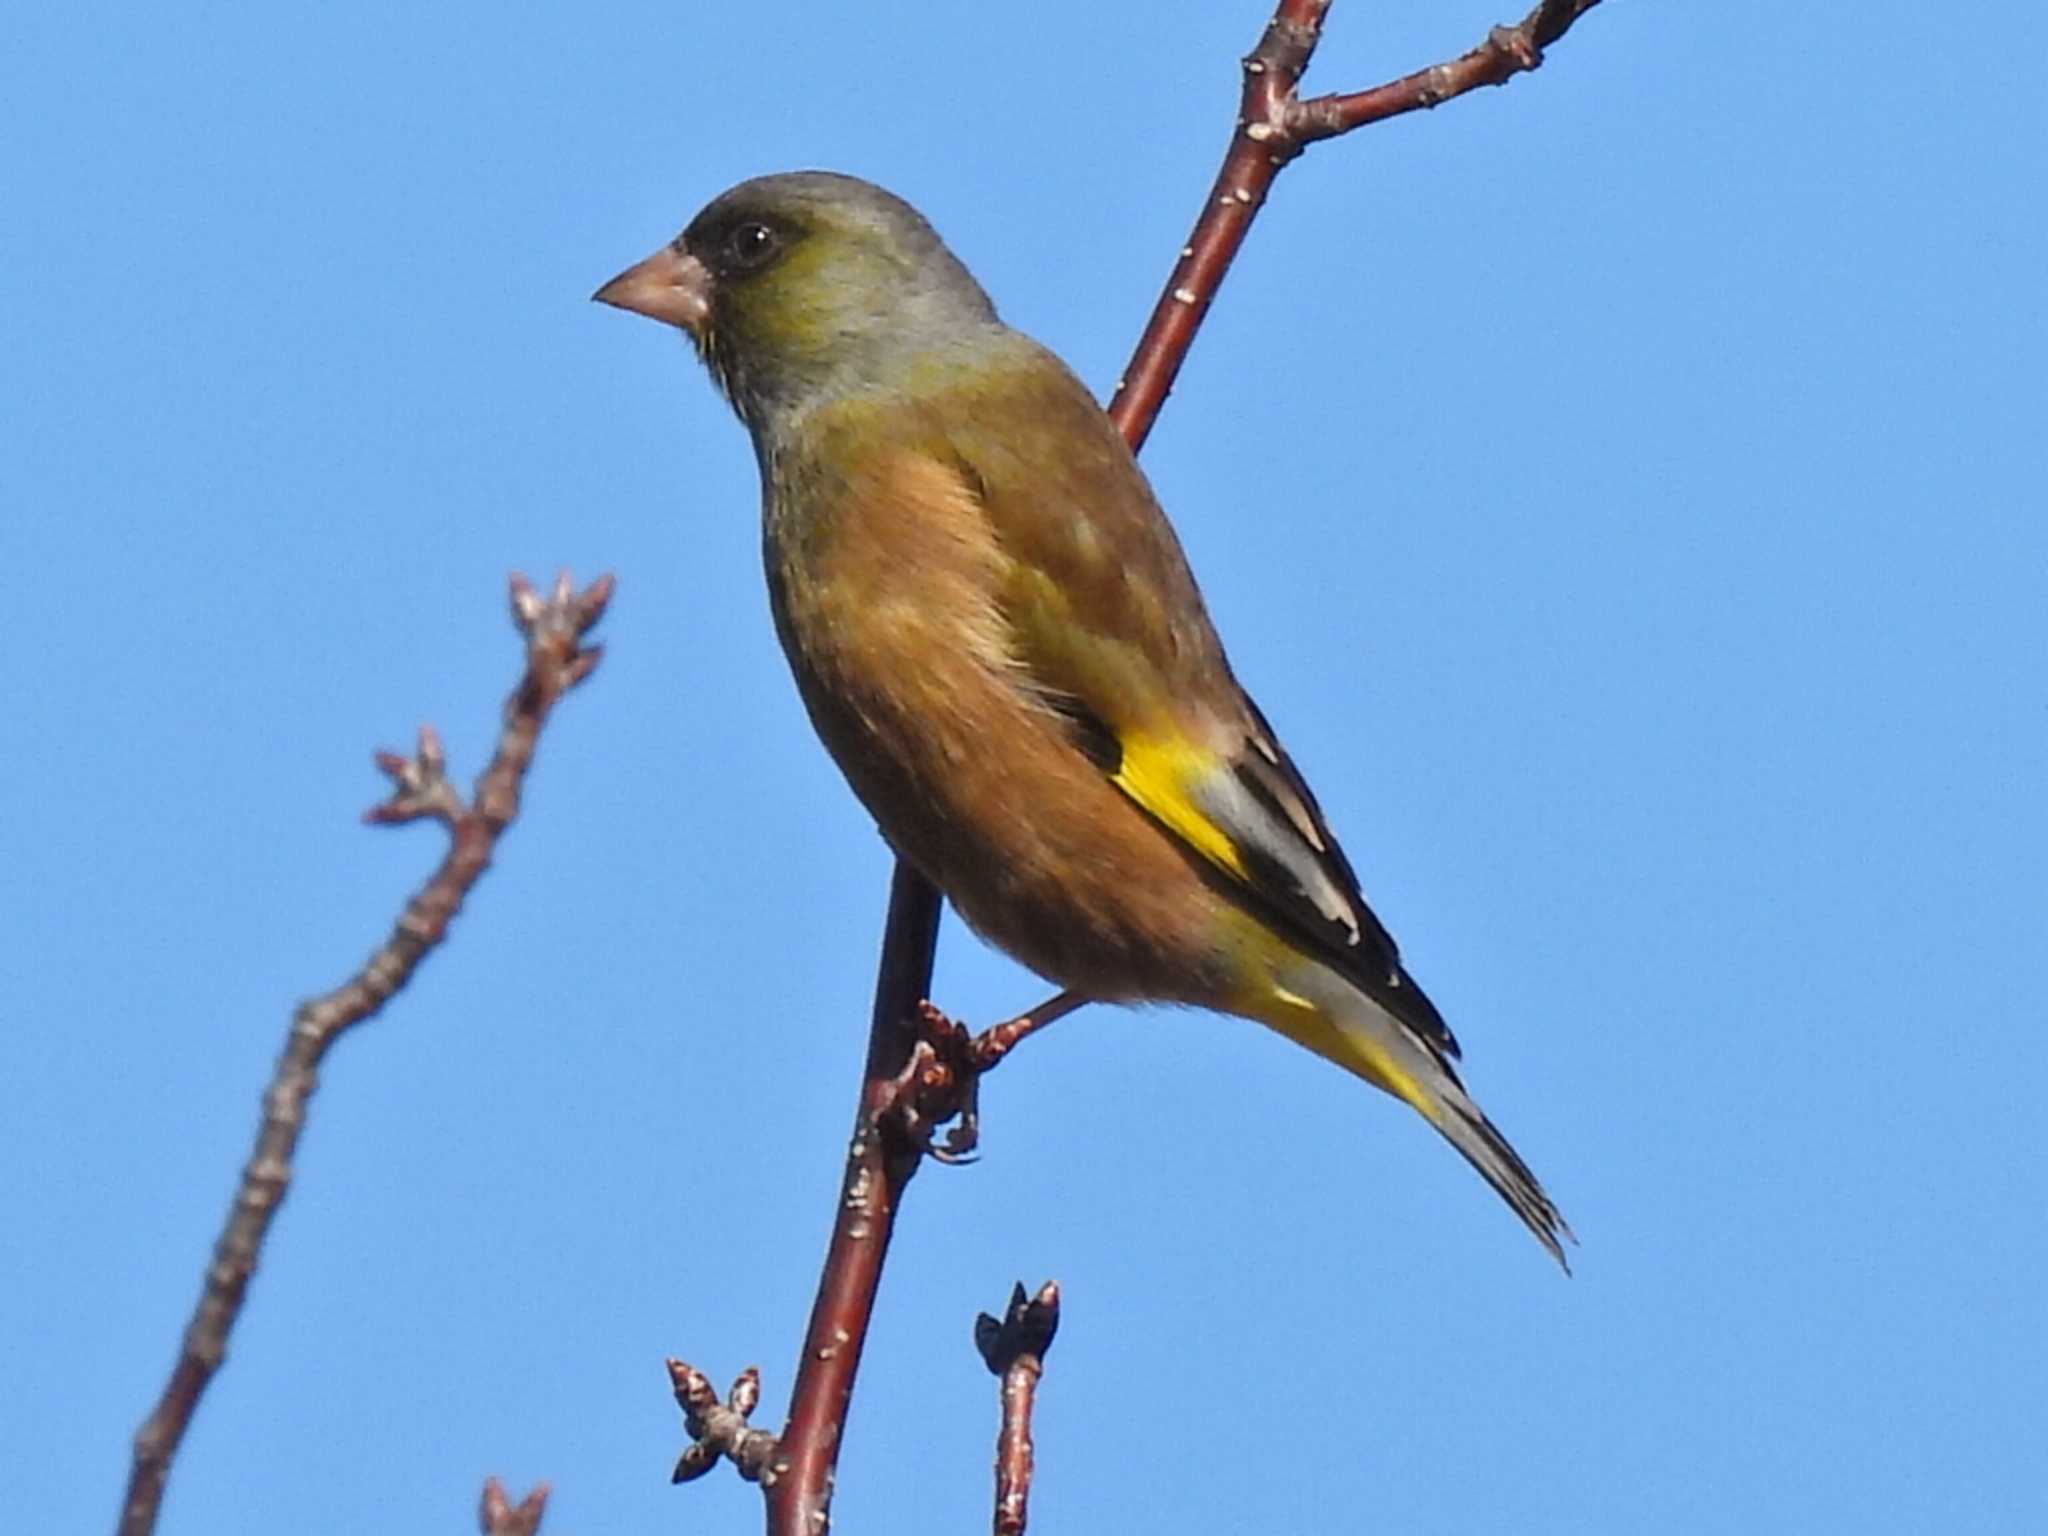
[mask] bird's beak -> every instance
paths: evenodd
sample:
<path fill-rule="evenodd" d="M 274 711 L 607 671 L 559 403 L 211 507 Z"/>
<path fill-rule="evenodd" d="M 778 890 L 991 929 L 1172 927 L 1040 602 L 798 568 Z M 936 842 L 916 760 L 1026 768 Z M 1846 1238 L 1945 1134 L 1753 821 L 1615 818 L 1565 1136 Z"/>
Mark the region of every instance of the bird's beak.
<path fill-rule="evenodd" d="M 673 325 L 697 335 L 708 318 L 712 277 L 703 262 L 668 245 L 611 279 L 592 295 L 593 300 Z"/>

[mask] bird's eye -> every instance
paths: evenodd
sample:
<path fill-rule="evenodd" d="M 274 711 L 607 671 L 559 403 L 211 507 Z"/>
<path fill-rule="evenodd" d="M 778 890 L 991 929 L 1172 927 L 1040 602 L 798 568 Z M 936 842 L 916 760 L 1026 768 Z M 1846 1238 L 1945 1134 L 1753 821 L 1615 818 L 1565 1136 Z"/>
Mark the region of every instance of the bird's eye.
<path fill-rule="evenodd" d="M 751 221 L 737 226 L 725 240 L 725 257 L 730 269 L 740 272 L 752 272 L 764 267 L 779 251 L 782 242 L 777 232 L 764 223 Z"/>

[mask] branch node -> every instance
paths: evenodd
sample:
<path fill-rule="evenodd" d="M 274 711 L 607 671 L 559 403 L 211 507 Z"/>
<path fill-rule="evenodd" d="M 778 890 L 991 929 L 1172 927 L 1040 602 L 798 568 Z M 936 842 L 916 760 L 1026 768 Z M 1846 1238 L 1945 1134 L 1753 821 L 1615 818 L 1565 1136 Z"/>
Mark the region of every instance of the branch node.
<path fill-rule="evenodd" d="M 415 753 L 409 758 L 383 748 L 372 754 L 375 765 L 394 783 L 391 796 L 364 812 L 364 822 L 374 825 L 398 825 L 420 819 L 434 819 L 452 829 L 468 809 L 461 795 L 447 779 L 445 747 L 431 723 L 419 728 Z"/>
<path fill-rule="evenodd" d="M 676 1462 L 671 1481 L 676 1484 L 692 1481 L 709 1472 L 721 1459 L 730 1459 L 744 1479 L 771 1486 L 780 1472 L 777 1436 L 751 1426 L 748 1418 L 760 1400 L 760 1375 L 757 1367 L 747 1367 L 736 1380 L 722 1403 L 706 1375 L 684 1362 L 671 1358 L 666 1362 L 676 1402 L 683 1412 L 686 1432 L 693 1440 Z"/>
<path fill-rule="evenodd" d="M 1543 61 L 1542 51 L 1529 31 L 1529 23 L 1525 23 L 1515 26 L 1497 25 L 1490 29 L 1487 46 L 1506 56 L 1515 71 L 1532 71 L 1540 67 Z M 1504 78 L 1498 83 L 1506 83 Z"/>

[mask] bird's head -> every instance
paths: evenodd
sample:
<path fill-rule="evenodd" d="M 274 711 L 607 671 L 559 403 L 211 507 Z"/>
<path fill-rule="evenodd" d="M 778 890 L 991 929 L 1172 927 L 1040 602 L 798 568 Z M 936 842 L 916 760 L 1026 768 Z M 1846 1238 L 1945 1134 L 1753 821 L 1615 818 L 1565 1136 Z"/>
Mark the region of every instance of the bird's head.
<path fill-rule="evenodd" d="M 792 411 L 857 388 L 901 386 L 917 368 L 942 364 L 947 354 L 970 348 L 998 323 L 988 297 L 914 207 L 880 188 L 851 177 L 819 171 L 766 176 L 737 185 L 710 202 L 675 240 L 598 289 L 594 299 L 680 327 L 693 338 L 712 375 L 754 431 Z"/>

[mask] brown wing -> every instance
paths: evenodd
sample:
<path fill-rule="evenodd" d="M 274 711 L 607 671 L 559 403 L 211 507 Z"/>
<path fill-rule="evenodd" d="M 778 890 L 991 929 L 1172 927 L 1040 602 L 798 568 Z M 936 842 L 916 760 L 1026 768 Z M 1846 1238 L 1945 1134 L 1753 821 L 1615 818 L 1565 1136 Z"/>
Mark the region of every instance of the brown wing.
<path fill-rule="evenodd" d="M 1071 721 L 1073 742 L 1115 785 L 1208 867 L 1237 898 L 1346 975 L 1447 1058 L 1459 1047 L 1436 1009 L 1401 967 L 1396 944 L 1362 897 L 1354 872 L 1304 780 L 1231 672 L 1179 544 L 1121 438 L 1080 383 L 1055 359 L 1029 343 L 1016 371 L 1003 379 L 1002 433 L 983 428 L 967 391 L 937 400 L 937 428 L 985 510 L 1004 559 L 998 601 L 1030 685 Z"/>

